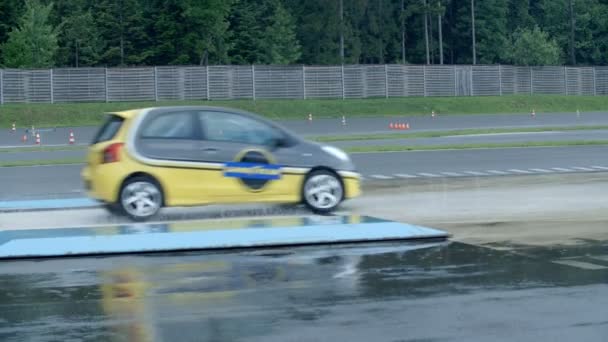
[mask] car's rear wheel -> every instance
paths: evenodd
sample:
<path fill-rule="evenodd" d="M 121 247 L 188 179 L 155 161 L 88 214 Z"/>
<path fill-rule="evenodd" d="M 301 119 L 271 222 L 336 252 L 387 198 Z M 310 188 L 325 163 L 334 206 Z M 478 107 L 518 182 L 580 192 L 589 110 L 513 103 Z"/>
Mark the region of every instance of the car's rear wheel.
<path fill-rule="evenodd" d="M 130 219 L 137 221 L 145 221 L 157 215 L 163 204 L 163 196 L 162 191 L 158 183 L 149 177 L 134 177 L 126 181 L 121 190 L 119 202 L 122 210 Z"/>
<path fill-rule="evenodd" d="M 317 170 L 310 173 L 306 178 L 303 187 L 303 193 L 302 195 L 304 203 L 308 208 L 314 212 L 323 214 L 333 212 L 342 201 L 344 197 L 344 188 L 341 179 L 334 173 L 328 170 Z"/>

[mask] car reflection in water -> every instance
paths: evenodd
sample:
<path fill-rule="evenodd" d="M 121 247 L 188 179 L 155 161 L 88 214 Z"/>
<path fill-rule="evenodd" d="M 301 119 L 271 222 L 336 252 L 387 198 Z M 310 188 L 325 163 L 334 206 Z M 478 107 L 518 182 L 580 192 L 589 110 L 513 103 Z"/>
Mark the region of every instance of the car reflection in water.
<path fill-rule="evenodd" d="M 254 250 L 228 253 L 182 253 L 178 255 L 157 255 L 19 262 L 4 262 L 0 266 L 0 341 L 41 341 L 64 340 L 68 337 L 112 341 L 193 341 L 248 340 L 270 336 L 279 327 L 309 325 L 311 321 L 328 319 L 336 307 L 345 307 L 355 316 L 368 317 L 359 304 L 372 303 L 385 307 L 406 301 L 450 296 L 462 294 L 550 287 L 603 284 L 608 274 L 607 270 L 589 271 L 550 262 L 554 256 L 538 252 L 539 259 L 458 243 L 428 243 L 355 245 Z M 605 251 L 605 244 L 592 247 L 576 246 L 576 253 Z"/>

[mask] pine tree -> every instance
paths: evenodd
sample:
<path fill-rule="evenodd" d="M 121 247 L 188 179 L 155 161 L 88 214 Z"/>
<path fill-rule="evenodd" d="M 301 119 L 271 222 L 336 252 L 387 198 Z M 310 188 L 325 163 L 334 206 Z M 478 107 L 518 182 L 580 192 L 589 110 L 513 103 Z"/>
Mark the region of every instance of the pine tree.
<path fill-rule="evenodd" d="M 37 0 L 25 0 L 25 12 L 18 22 L 18 27 L 14 28 L 9 34 L 8 40 L 2 47 L 4 63 L 5 67 L 18 68 L 47 68 L 53 66 L 58 48 L 58 35 L 56 27 L 50 25 L 50 16 L 53 4 L 43 5 Z"/>
<path fill-rule="evenodd" d="M 494 64 L 502 62 L 504 60 L 503 56 L 507 53 L 508 45 L 508 37 L 509 37 L 507 25 L 508 8 L 507 3 L 503 0 L 484 0 L 476 2 L 475 16 L 476 34 L 476 45 L 478 57 L 478 63 L 483 64 Z"/>
<path fill-rule="evenodd" d="M 263 62 L 270 64 L 289 64 L 293 63 L 299 59 L 301 55 L 301 47 L 295 33 L 295 25 L 292 17 L 278 0 L 274 0 L 270 2 L 272 13 L 269 19 L 269 25 L 267 25 L 261 45 L 265 55 Z"/>
<path fill-rule="evenodd" d="M 265 58 L 265 53 L 263 45 L 264 31 L 268 20 L 262 23 L 263 7 L 266 1 L 242 0 L 238 0 L 235 4 L 232 10 L 229 18 L 231 35 L 231 48 L 229 52 L 230 56 L 231 62 L 237 64 L 259 64 L 263 62 Z"/>
<path fill-rule="evenodd" d="M 150 55 L 150 51 L 145 49 L 150 43 L 147 36 L 146 29 L 146 23 L 143 16 L 143 9 L 140 3 L 136 0 L 99 0 L 93 4 L 93 13 L 97 28 L 104 43 L 104 52 L 101 57 L 101 62 L 108 65 L 134 65 L 143 64 Z"/>
<path fill-rule="evenodd" d="M 182 18 L 185 30 L 185 34 L 183 38 L 184 48 L 189 54 L 191 61 L 201 65 L 216 63 L 220 64 L 229 62 L 228 53 L 230 49 L 230 37 L 228 17 L 233 4 L 235 0 L 209 0 L 204 2 L 196 0 L 182 0 L 184 9 Z"/>

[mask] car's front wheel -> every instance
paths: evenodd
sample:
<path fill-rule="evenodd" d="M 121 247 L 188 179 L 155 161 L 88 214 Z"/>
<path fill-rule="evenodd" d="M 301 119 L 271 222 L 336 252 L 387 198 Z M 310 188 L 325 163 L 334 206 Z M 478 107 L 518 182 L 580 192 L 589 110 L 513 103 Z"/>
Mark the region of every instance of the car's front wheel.
<path fill-rule="evenodd" d="M 335 210 L 337 206 L 341 203 L 344 197 L 344 188 L 341 179 L 334 173 L 327 170 L 317 170 L 312 172 L 306 177 L 303 188 L 303 200 L 305 205 L 314 212 L 323 214 L 331 212 Z"/>
<path fill-rule="evenodd" d="M 126 181 L 121 191 L 119 200 L 122 211 L 131 219 L 137 221 L 144 221 L 153 217 L 158 213 L 162 206 L 163 200 L 163 195 L 159 185 L 153 179 L 146 177 L 135 177 Z"/>

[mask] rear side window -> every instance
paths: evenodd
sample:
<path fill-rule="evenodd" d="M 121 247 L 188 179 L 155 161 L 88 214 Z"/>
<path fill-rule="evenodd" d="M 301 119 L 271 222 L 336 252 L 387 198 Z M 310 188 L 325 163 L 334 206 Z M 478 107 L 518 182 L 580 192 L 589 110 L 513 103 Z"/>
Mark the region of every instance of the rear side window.
<path fill-rule="evenodd" d="M 196 125 L 194 119 L 193 113 L 189 112 L 176 112 L 159 115 L 145 122 L 140 132 L 140 137 L 144 138 L 161 139 L 194 139 L 196 136 Z"/>
<path fill-rule="evenodd" d="M 109 115 L 105 122 L 100 129 L 94 139 L 92 143 L 95 144 L 111 140 L 117 133 L 124 122 L 124 118 L 116 115 Z"/>

